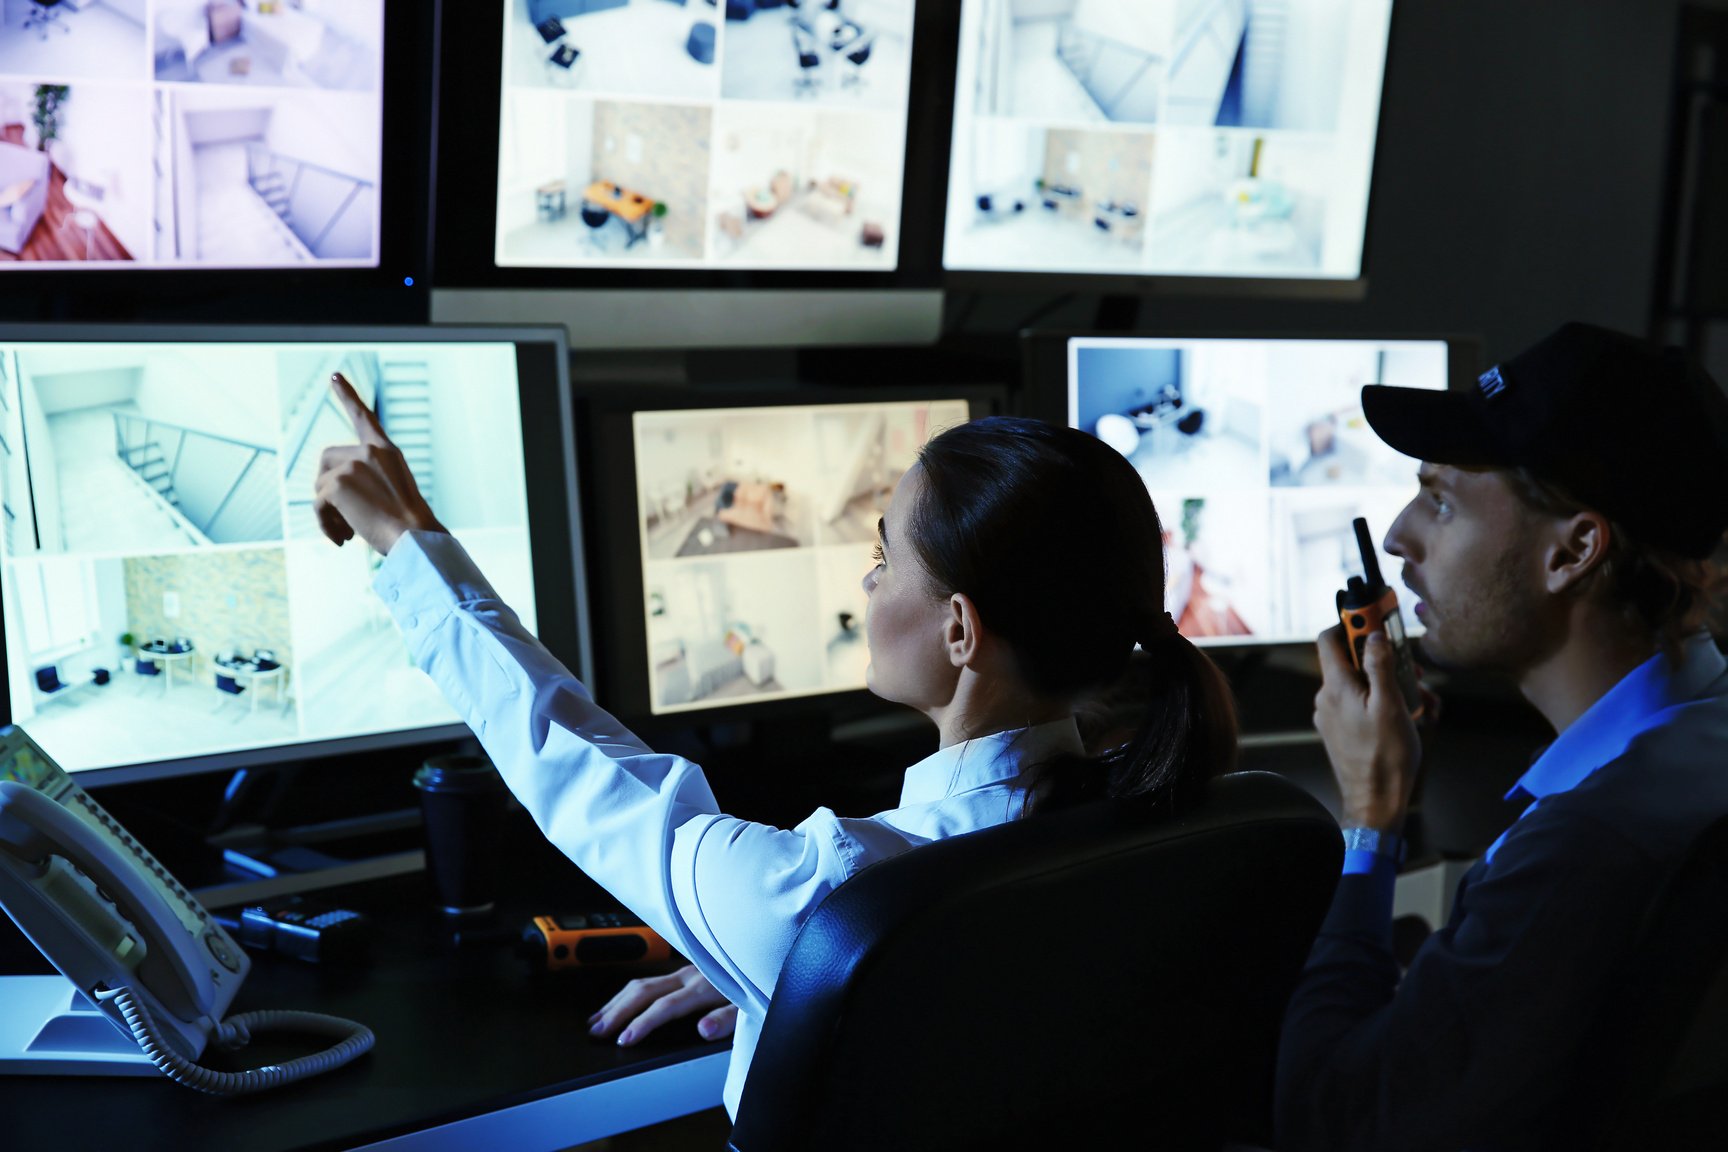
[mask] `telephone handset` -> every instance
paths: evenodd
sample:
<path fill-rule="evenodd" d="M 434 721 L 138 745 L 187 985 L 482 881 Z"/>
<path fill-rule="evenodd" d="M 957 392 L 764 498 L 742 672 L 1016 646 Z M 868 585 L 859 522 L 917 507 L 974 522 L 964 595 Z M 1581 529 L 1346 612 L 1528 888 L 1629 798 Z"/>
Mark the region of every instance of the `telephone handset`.
<path fill-rule="evenodd" d="M 134 1039 L 154 1065 L 179 1083 L 217 1094 L 249 1093 L 342 1065 L 372 1047 L 371 1031 L 347 1021 L 306 1013 L 250 1013 L 225 1022 L 223 1018 L 251 967 L 249 957 L 198 901 L 19 728 L 0 728 L 0 905 L 53 965 L 124 1034 Z M 285 1027 L 339 1038 L 339 1043 L 327 1051 L 264 1069 L 232 1073 L 211 1071 L 194 1064 L 210 1042 L 226 1048 L 243 1046 L 251 1032 Z"/>

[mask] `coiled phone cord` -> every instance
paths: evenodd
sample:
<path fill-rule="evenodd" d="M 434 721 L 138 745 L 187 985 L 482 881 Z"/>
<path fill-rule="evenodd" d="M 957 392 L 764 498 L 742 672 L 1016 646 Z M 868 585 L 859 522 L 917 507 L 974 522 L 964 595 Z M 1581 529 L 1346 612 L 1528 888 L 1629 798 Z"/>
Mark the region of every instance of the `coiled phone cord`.
<path fill-rule="evenodd" d="M 126 987 L 98 995 L 99 1000 L 112 1000 L 146 1057 L 165 1075 L 179 1084 L 213 1095 L 226 1096 L 245 1094 L 277 1087 L 339 1068 L 373 1048 L 375 1037 L 370 1028 L 338 1017 L 299 1011 L 257 1011 L 236 1016 L 219 1024 L 211 1041 L 226 1049 L 238 1049 L 249 1043 L 253 1032 L 289 1031 L 338 1038 L 338 1042 L 326 1050 L 282 1063 L 238 1072 L 225 1072 L 206 1068 L 173 1052 L 158 1038 L 145 1005 Z"/>

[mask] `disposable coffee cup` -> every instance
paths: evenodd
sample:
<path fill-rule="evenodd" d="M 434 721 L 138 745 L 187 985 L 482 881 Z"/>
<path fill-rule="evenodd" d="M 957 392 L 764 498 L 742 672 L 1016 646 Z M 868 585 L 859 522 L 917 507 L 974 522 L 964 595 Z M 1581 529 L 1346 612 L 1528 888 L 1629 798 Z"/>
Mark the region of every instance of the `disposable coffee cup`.
<path fill-rule="evenodd" d="M 428 758 L 412 779 L 419 793 L 425 831 L 427 871 L 432 883 L 434 905 L 442 914 L 453 916 L 477 915 L 492 911 L 497 898 L 498 858 L 501 849 L 507 790 L 494 765 L 484 756 L 450 755 Z"/>

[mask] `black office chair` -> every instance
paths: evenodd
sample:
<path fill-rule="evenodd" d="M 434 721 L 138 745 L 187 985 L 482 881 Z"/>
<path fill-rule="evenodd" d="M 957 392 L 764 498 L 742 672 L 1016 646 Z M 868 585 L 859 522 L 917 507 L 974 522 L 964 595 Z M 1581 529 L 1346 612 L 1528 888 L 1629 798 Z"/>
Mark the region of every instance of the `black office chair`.
<path fill-rule="evenodd" d="M 63 19 L 65 9 L 62 5 L 62 0 L 31 0 L 31 11 L 27 16 L 22 26 L 25 30 L 36 28 L 41 39 L 47 39 L 51 28 L 70 33 L 70 27 Z"/>
<path fill-rule="evenodd" d="M 815 82 L 815 71 L 821 63 L 815 33 L 801 20 L 795 18 L 791 21 L 792 37 L 800 71 L 798 78 L 794 82 L 794 92 L 811 89 Z"/>
<path fill-rule="evenodd" d="M 1728 817 L 1712 824 L 1690 849 L 1644 920 L 1623 987 L 1636 990 L 1606 1003 L 1582 1052 L 1586 1076 L 1578 1085 L 1575 1105 L 1562 1111 L 1580 1118 L 1581 1130 L 1573 1134 L 1568 1146 L 1599 1150 L 1728 1148 L 1728 1005 Z"/>
<path fill-rule="evenodd" d="M 1087 1136 L 1110 1141 L 1097 1147 L 1217 1147 L 1225 1138 L 1267 1143 L 1278 1023 L 1336 883 L 1343 848 L 1336 823 L 1313 797 L 1279 776 L 1251 771 L 1221 777 L 1175 818 L 1103 803 L 1057 812 L 941 841 L 872 866 L 829 895 L 800 930 L 777 982 L 730 1140 L 735 1151 L 1083 1147 Z"/>

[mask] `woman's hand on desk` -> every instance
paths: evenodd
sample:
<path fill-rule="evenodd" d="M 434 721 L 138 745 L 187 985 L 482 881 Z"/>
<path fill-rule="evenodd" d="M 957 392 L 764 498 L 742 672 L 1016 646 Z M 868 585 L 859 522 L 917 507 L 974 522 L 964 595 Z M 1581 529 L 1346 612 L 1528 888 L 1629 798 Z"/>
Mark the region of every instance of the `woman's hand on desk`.
<path fill-rule="evenodd" d="M 617 1034 L 617 1043 L 622 1046 L 634 1045 L 665 1023 L 705 1012 L 697 1022 L 697 1030 L 704 1039 L 715 1040 L 730 1036 L 734 1031 L 737 1011 L 694 966 L 687 965 L 666 976 L 633 979 L 601 1009 L 589 1018 L 590 1035 L 603 1038 Z"/>
<path fill-rule="evenodd" d="M 314 510 L 323 533 L 339 546 L 358 535 L 381 554 L 386 554 L 404 532 L 414 529 L 444 530 L 421 494 L 401 452 L 387 436 L 377 418 L 339 372 L 331 377 L 333 396 L 351 420 L 359 444 L 325 448 L 315 484 Z"/>

